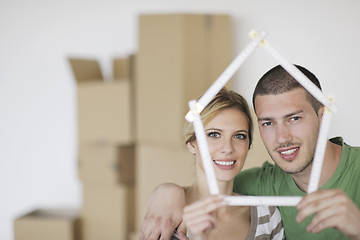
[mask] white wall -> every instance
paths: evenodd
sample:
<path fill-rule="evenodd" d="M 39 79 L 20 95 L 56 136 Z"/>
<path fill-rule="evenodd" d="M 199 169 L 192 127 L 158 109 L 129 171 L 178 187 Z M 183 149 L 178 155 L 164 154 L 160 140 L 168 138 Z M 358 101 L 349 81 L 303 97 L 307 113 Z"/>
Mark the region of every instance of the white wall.
<path fill-rule="evenodd" d="M 274 48 L 290 61 L 307 67 L 315 73 L 323 84 L 324 92 L 334 94 L 339 111 L 334 117 L 331 128 L 330 136 L 342 135 L 349 144 L 360 145 L 360 131 L 357 122 L 360 117 L 358 103 L 360 103 L 358 73 L 358 56 L 360 56 L 360 16 L 358 12 L 360 8 L 360 2 L 355 0 L 333 1 L 335 0 L 301 1 L 278 0 L 272 1 L 216 0 L 130 0 L 69 0 L 59 1 L 37 0 L 30 1 L 22 0 L 0 0 L 0 240 L 13 240 L 13 231 L 12 220 L 18 215 L 37 206 L 79 206 L 81 202 L 81 186 L 76 175 L 76 156 L 77 136 L 75 83 L 66 58 L 68 56 L 89 56 L 99 58 L 106 76 L 111 74 L 111 57 L 134 52 L 137 48 L 137 14 L 142 13 L 172 13 L 177 12 L 200 13 L 227 13 L 233 16 L 234 24 L 235 56 L 250 40 L 247 33 L 252 29 L 269 31 L 268 39 Z M 237 88 L 249 101 L 256 81 L 267 69 L 277 64 L 263 49 L 259 48 L 240 69 L 235 79 Z"/>

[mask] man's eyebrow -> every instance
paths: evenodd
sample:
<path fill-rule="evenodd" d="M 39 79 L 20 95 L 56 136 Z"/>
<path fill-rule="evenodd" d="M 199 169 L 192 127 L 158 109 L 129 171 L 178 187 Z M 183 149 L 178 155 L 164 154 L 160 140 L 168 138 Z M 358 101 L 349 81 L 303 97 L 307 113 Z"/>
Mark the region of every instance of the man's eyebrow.
<path fill-rule="evenodd" d="M 294 112 L 284 115 L 286 116 L 283 116 L 283 120 L 285 118 L 288 118 L 292 116 L 303 112 L 303 110 L 299 110 Z M 263 121 L 270 121 L 274 119 L 275 118 L 269 117 L 265 117 L 261 118 L 258 118 L 258 122 Z"/>
<path fill-rule="evenodd" d="M 258 120 L 258 122 L 263 121 L 270 121 L 274 118 L 267 117 L 263 117 L 265 118 L 258 118 L 257 122 Z"/>
<path fill-rule="evenodd" d="M 303 112 L 303 110 L 299 110 L 297 111 L 296 111 L 292 113 L 290 113 L 284 116 L 284 118 L 288 118 L 294 115 L 296 115 Z"/>

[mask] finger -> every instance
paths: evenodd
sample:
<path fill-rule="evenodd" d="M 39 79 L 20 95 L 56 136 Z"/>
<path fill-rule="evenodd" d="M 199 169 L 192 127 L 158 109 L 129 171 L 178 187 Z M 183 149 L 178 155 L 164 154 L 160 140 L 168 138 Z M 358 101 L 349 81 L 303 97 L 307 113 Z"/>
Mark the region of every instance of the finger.
<path fill-rule="evenodd" d="M 212 195 L 210 196 L 205 198 L 197 201 L 191 204 L 195 206 L 198 204 L 209 204 L 213 202 L 222 202 L 223 200 L 223 198 L 218 195 Z"/>
<path fill-rule="evenodd" d="M 327 228 L 331 228 L 336 227 L 337 224 L 339 224 L 339 218 L 336 217 L 336 214 L 331 214 L 333 215 L 326 214 L 327 216 L 326 218 L 316 219 L 314 218 L 307 227 L 307 231 L 314 233 L 317 233 Z"/>
<path fill-rule="evenodd" d="M 194 218 L 188 218 L 188 217 L 184 215 L 184 221 L 188 229 L 189 229 L 195 225 L 196 225 L 202 222 L 210 222 L 214 224 L 215 224 L 215 217 L 209 214 L 203 214 L 205 215 L 200 215 Z"/>
<path fill-rule="evenodd" d="M 199 201 L 185 207 L 184 210 L 184 214 L 186 214 L 189 216 L 195 217 L 199 215 L 211 213 L 212 212 L 219 208 L 224 206 L 224 204 L 222 200 L 220 199 L 208 199 L 207 197 L 207 199 Z"/>
<path fill-rule="evenodd" d="M 172 231 L 166 229 L 163 229 L 161 233 L 160 239 L 159 237 L 153 239 L 165 240 L 169 240 L 174 232 L 176 230 Z"/>
<path fill-rule="evenodd" d="M 330 198 L 334 196 L 335 195 L 342 193 L 342 190 L 338 189 L 331 189 L 327 190 L 321 190 L 308 194 L 302 198 L 300 202 L 298 203 L 297 208 L 300 209 L 313 202 L 317 200 Z"/>
<path fill-rule="evenodd" d="M 188 226 L 189 231 L 191 234 L 191 236 L 197 235 L 195 236 L 201 235 L 206 232 L 215 227 L 215 223 L 212 219 L 208 219 L 206 220 L 200 221 L 196 223 L 192 223 L 192 224 Z"/>
<path fill-rule="evenodd" d="M 185 233 L 181 232 L 178 231 L 178 234 L 179 240 L 189 240 L 189 239 L 186 235 Z"/>
<path fill-rule="evenodd" d="M 187 239 L 186 234 L 187 230 L 186 227 L 184 220 L 178 227 L 177 230 L 178 236 L 179 234 L 179 239 L 182 240 L 187 240 L 188 238 Z"/>
<path fill-rule="evenodd" d="M 151 220 L 151 224 L 147 224 L 146 229 L 145 235 L 146 233 L 147 235 L 147 237 L 143 240 L 150 240 L 154 239 L 158 240 L 161 234 L 161 229 L 160 225 L 161 219 L 159 218 L 155 218 L 157 219 L 152 218 Z"/>
<path fill-rule="evenodd" d="M 309 203 L 299 210 L 299 211 L 296 217 L 296 221 L 298 222 L 302 222 L 305 218 L 325 209 L 334 205 L 331 204 L 333 204 L 332 201 L 326 200 L 318 200 L 310 203 Z"/>
<path fill-rule="evenodd" d="M 177 226 L 176 226 L 172 220 L 173 219 L 168 218 L 162 223 L 161 230 L 161 235 L 160 240 L 167 240 L 171 238 L 171 236 L 176 229 Z"/>
<path fill-rule="evenodd" d="M 329 209 L 326 209 L 317 213 L 308 226 L 307 230 L 314 233 L 317 233 L 327 228 L 334 228 L 340 231 L 350 238 L 354 236 L 359 236 L 360 216 L 360 212 L 358 208 L 351 199 L 344 194 L 341 194 L 341 196 L 337 196 L 338 204 L 334 205 L 337 207 L 329 207 Z"/>
<path fill-rule="evenodd" d="M 154 225 L 154 221 L 151 220 L 149 216 L 145 216 L 144 220 L 141 225 L 140 230 L 139 239 L 142 240 L 147 240 L 151 234 L 152 230 L 155 229 Z"/>
<path fill-rule="evenodd" d="M 328 208 L 332 209 L 336 209 L 333 207 L 345 200 L 341 197 L 342 193 L 338 192 L 331 191 L 327 192 L 328 191 L 323 191 L 323 192 L 315 194 L 309 194 L 309 196 L 305 197 L 304 202 L 300 202 L 297 207 L 299 209 L 299 213 L 297 215 L 296 219 L 298 222 L 302 222 L 305 218 L 320 211 L 323 211 Z"/>

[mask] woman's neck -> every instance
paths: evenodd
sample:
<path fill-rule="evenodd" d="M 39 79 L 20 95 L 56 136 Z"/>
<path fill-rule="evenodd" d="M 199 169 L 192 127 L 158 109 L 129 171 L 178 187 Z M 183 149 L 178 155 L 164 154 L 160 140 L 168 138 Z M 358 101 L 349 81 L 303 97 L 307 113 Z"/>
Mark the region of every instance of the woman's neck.
<path fill-rule="evenodd" d="M 186 194 L 187 204 L 189 204 L 193 202 L 210 196 L 210 194 L 208 184 L 205 176 L 201 176 L 203 177 L 197 177 L 195 183 L 187 189 Z M 217 182 L 219 189 L 219 194 L 222 195 L 232 195 L 233 191 L 233 180 L 231 181 L 217 181 Z"/>

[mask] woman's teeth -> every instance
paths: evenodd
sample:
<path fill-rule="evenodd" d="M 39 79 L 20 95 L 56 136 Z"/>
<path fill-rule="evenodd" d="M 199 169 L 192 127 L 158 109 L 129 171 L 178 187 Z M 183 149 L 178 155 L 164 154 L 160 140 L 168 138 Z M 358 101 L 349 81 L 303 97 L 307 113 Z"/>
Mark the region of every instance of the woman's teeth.
<path fill-rule="evenodd" d="M 294 148 L 296 149 L 291 149 L 286 151 L 282 151 L 281 154 L 286 155 L 291 155 L 292 154 L 300 148 Z"/>
<path fill-rule="evenodd" d="M 236 162 L 234 161 L 218 161 L 214 160 L 215 163 L 219 165 L 230 166 L 228 165 L 232 165 Z"/>

